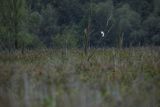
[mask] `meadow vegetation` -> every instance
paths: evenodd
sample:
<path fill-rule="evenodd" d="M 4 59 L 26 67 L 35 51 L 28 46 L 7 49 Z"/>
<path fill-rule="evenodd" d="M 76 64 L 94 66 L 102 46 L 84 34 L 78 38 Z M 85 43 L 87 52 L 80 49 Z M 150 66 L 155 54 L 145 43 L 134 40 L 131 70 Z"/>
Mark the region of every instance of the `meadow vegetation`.
<path fill-rule="evenodd" d="M 144 47 L 138 48 L 134 48 L 116 49 L 116 48 L 89 50 L 89 54 L 95 51 L 92 57 L 88 61 L 88 56 L 84 55 L 83 51 L 78 49 L 68 50 L 67 53 L 63 50 L 47 49 L 41 50 L 25 51 L 22 55 L 21 51 L 16 51 L 13 53 L 0 52 L 0 107 L 159 107 L 160 105 L 160 59 L 160 47 Z"/>
<path fill-rule="evenodd" d="M 160 0 L 0 0 L 0 107 L 160 107 L 160 24 Z"/>

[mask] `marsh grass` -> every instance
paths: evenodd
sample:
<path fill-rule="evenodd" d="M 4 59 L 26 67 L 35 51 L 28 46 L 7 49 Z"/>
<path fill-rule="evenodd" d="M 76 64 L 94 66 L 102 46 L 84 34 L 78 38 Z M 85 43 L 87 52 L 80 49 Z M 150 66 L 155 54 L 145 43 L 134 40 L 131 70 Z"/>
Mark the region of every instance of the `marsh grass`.
<path fill-rule="evenodd" d="M 0 107 L 67 107 L 160 107 L 160 90 L 160 47 L 154 48 L 139 48 L 117 49 L 112 48 L 103 50 L 97 49 L 91 59 L 87 61 L 87 57 L 83 55 L 83 51 L 79 50 L 68 50 L 68 54 L 63 54 L 61 50 L 53 50 L 49 49 L 36 51 L 27 51 L 22 54 L 21 52 L 9 53 L 0 53 Z"/>

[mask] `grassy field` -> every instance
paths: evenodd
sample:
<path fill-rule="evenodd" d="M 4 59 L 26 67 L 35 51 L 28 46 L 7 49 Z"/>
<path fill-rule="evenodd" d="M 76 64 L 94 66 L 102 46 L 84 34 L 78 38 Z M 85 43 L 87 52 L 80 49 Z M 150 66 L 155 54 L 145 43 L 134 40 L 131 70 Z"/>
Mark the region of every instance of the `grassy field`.
<path fill-rule="evenodd" d="M 18 51 L 14 53 L 9 53 L 1 52 L 0 55 L 0 107 L 160 107 L 160 47 L 149 48 L 139 48 L 117 49 L 114 48 L 101 50 L 103 49 L 90 50 L 89 55 L 95 52 L 91 57 L 85 56 L 81 50 L 68 50 L 67 53 L 62 50 L 47 50 L 27 51 L 23 54 Z"/>

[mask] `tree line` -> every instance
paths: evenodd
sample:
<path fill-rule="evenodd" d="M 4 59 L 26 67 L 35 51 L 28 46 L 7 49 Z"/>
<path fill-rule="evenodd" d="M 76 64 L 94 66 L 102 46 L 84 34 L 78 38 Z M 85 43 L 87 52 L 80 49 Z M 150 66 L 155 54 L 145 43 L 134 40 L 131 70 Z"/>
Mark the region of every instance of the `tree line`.
<path fill-rule="evenodd" d="M 9 50 L 24 49 L 49 48 L 61 48 L 65 47 L 72 48 L 80 48 L 84 46 L 85 38 L 86 33 L 89 47 L 118 47 L 141 46 L 145 46 L 152 45 L 156 46 L 160 45 L 160 0 L 0 0 L 0 50 Z M 101 32 L 102 31 L 105 33 L 105 37 L 102 39 Z"/>

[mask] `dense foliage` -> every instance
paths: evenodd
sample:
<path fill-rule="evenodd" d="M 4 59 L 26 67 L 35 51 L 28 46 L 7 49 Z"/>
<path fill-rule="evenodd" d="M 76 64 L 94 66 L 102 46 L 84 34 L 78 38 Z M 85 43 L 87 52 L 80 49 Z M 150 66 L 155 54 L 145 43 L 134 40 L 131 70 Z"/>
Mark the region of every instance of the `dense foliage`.
<path fill-rule="evenodd" d="M 137 46 L 156 45 L 160 45 L 160 0 L 0 0 L 0 50 L 30 49 L 34 48 L 45 47 L 63 48 L 66 47 L 83 47 L 84 31 L 86 28 L 88 31 L 89 46 L 94 47 L 99 47 L 103 46 L 107 47 L 116 46 L 120 47 Z M 101 41 L 101 31 L 105 31 L 105 36 Z"/>

